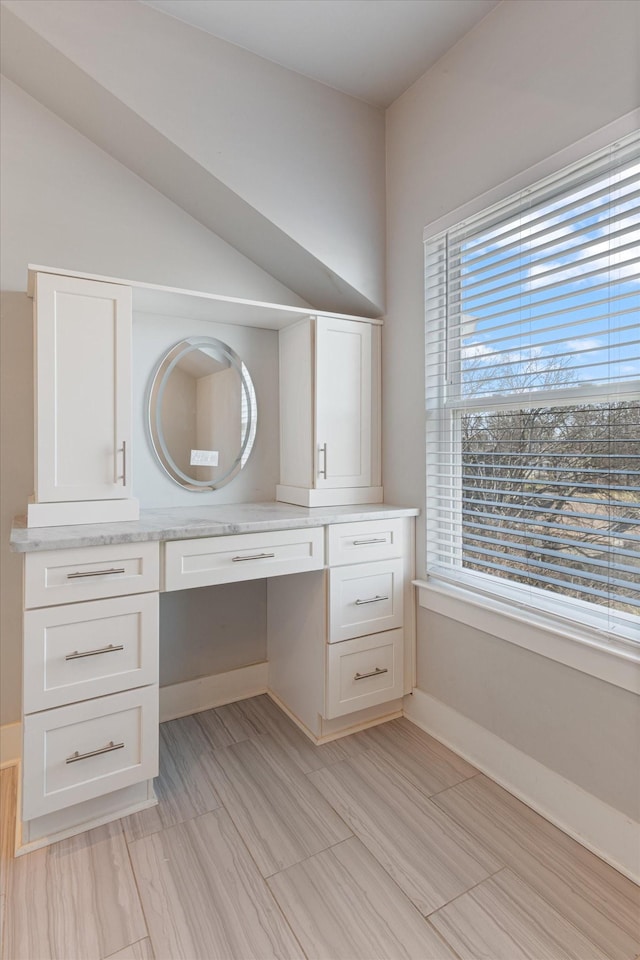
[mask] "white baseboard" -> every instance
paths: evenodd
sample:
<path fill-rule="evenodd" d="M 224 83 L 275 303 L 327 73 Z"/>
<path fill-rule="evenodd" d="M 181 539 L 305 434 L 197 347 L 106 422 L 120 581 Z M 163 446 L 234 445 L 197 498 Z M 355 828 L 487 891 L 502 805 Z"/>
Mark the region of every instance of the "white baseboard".
<path fill-rule="evenodd" d="M 16 764 L 20 761 L 22 749 L 22 726 L 20 722 L 13 723 L 0 726 L 0 769 Z"/>
<path fill-rule="evenodd" d="M 422 691 L 417 689 L 404 699 L 404 714 L 411 721 L 461 756 L 526 804 L 636 883 L 640 882 L 640 824 L 537 761 L 450 707 Z"/>
<path fill-rule="evenodd" d="M 160 688 L 159 694 L 160 710 L 160 723 L 169 720 L 199 712 L 228 703 L 267 692 L 268 662 L 262 662 L 217 675 L 212 675 Z"/>

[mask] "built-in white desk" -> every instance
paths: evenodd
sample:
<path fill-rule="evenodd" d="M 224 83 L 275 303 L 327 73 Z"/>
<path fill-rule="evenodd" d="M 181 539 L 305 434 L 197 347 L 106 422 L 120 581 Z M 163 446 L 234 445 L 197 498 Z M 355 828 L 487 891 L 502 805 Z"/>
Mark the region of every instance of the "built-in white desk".
<path fill-rule="evenodd" d="M 156 803 L 152 785 L 158 763 L 158 630 L 160 592 L 265 578 L 267 582 L 268 624 L 268 679 L 266 690 L 316 743 L 331 739 L 400 714 L 403 696 L 414 684 L 414 608 L 411 584 L 414 560 L 414 508 L 397 508 L 385 504 L 307 508 L 276 502 L 142 510 L 140 520 L 31 529 L 18 520 L 11 533 L 11 548 L 24 554 L 24 604 L 22 828 L 19 851 L 30 849 Z"/>

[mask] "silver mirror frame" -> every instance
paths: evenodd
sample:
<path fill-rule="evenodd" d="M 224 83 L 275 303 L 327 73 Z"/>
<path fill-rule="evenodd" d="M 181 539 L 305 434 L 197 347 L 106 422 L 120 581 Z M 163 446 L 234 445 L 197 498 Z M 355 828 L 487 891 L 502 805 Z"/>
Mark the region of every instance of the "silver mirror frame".
<path fill-rule="evenodd" d="M 182 340 L 172 346 L 160 360 L 152 376 L 148 393 L 147 414 L 147 430 L 156 458 L 167 475 L 180 486 L 193 492 L 209 492 L 228 484 L 245 466 L 254 444 L 257 426 L 257 404 L 254 386 L 246 366 L 238 355 L 224 342 L 212 337 L 190 337 Z M 229 470 L 214 481 L 202 481 L 191 477 L 178 467 L 168 449 L 162 427 L 162 400 L 167 383 L 172 371 L 186 354 L 204 347 L 215 350 L 238 372 L 241 381 L 243 404 L 248 414 L 244 420 L 240 450 Z"/>

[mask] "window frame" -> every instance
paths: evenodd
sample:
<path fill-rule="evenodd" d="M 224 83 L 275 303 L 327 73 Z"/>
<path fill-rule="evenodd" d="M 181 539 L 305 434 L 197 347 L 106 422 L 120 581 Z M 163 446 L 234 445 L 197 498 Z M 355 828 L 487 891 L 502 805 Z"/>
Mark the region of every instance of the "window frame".
<path fill-rule="evenodd" d="M 481 629 L 484 622 L 495 635 L 549 656 L 552 649 L 564 650 L 553 658 L 640 693 L 640 625 L 635 615 L 616 612 L 613 630 L 608 609 L 589 602 L 474 571 L 434 563 L 434 551 L 427 532 L 427 581 L 418 580 L 420 605 Z M 438 397 L 427 393 L 427 450 L 430 442 L 429 419 L 435 408 L 446 417 L 438 439 L 458 452 L 452 461 L 454 482 L 461 471 L 462 447 L 454 442 L 456 426 L 465 410 L 518 410 L 533 406 L 569 406 L 578 402 L 601 402 L 629 396 L 629 385 L 597 384 L 574 388 L 552 388 L 512 397 L 490 396 L 462 399 L 459 390 L 453 400 L 441 394 L 454 371 L 447 355 Z M 577 169 L 594 152 L 640 128 L 640 110 L 635 112 L 531 169 L 521 176 L 482 196 L 426 228 L 424 234 L 425 245 L 459 223 L 502 203 L 507 211 L 515 194 L 529 188 L 535 189 L 547 177 L 564 176 L 573 164 Z M 431 330 L 427 322 L 425 330 L 425 346 L 427 354 L 435 339 L 442 335 L 442 327 Z M 515 620 L 526 627 L 518 636 L 529 638 L 526 642 L 513 638 Z M 432 499 L 429 483 L 426 491 L 427 523 L 432 512 Z M 603 668 L 602 655 L 618 658 L 615 667 Z M 446 300 L 446 289 L 436 293 Z M 461 506 L 459 494 L 453 500 Z"/>

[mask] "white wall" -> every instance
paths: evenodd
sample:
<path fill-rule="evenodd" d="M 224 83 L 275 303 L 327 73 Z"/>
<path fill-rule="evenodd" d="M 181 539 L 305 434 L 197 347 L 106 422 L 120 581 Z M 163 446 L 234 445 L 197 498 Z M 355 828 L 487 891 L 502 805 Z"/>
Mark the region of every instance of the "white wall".
<path fill-rule="evenodd" d="M 33 486 L 32 304 L 25 294 L 28 262 L 268 301 L 303 305 L 297 297 L 9 82 L 3 83 L 1 146 L 2 150 L 2 236 L 0 273 L 2 278 L 1 370 L 2 451 L 0 485 L 2 490 L 0 644 L 1 663 L 0 724 L 19 720 L 21 679 L 21 558 L 7 549 L 12 516 L 24 514 Z M 275 333 L 188 323 L 183 327 L 176 321 L 137 317 L 135 333 L 135 433 L 137 440 L 134 487 L 144 504 L 194 503 L 154 465 L 144 437 L 143 398 L 146 379 L 163 349 L 186 334 L 206 332 L 229 342 L 246 360 L 255 377 L 263 429 L 245 472 L 233 483 L 218 492 L 204 495 L 208 503 L 272 498 L 277 480 L 277 354 Z M 186 631 L 177 639 L 185 680 L 202 669 L 213 673 L 217 662 L 226 663 L 229 644 L 240 643 L 247 662 L 264 657 L 264 630 L 238 636 L 239 626 L 218 634 L 206 658 L 201 653 L 202 639 Z M 247 583 L 243 602 L 254 611 L 264 609 L 264 587 Z"/>
<path fill-rule="evenodd" d="M 387 110 L 388 312 L 383 334 L 384 462 L 385 497 L 388 501 L 425 506 L 423 232 L 426 225 L 638 107 L 640 96 L 640 4 L 623 0 L 517 0 L 505 0 Z M 490 719 L 493 732 L 621 810 L 636 809 L 638 781 L 623 774 L 636 766 L 640 750 L 639 723 L 619 745 L 619 726 L 612 712 L 618 702 L 637 706 L 637 698 L 571 670 L 571 682 L 563 683 L 567 668 L 548 662 L 545 666 L 559 680 L 544 690 L 545 724 L 526 714 L 539 686 L 541 674 L 535 655 L 421 610 L 418 638 L 418 686 L 480 724 L 490 725 L 485 706 L 492 697 L 499 706 Z M 592 706 L 597 713 L 600 732 L 589 750 L 575 751 L 575 738 L 564 722 L 567 716 L 585 720 L 585 739 L 592 726 L 586 722 Z M 417 575 L 424 575 L 424 523 L 418 522 Z M 483 666 L 490 657 L 493 689 L 487 688 Z M 607 782 L 616 772 L 621 775 L 617 793 Z"/>
<path fill-rule="evenodd" d="M 384 117 L 380 110 L 318 82 L 311 80 L 132 0 L 7 0 L 3 7 L 21 19 L 109 93 L 130 110 L 282 231 L 381 310 L 384 300 Z M 153 178 L 153 157 L 146 156 L 146 168 Z M 75 111 L 78 122 L 90 123 L 79 108 Z"/>

